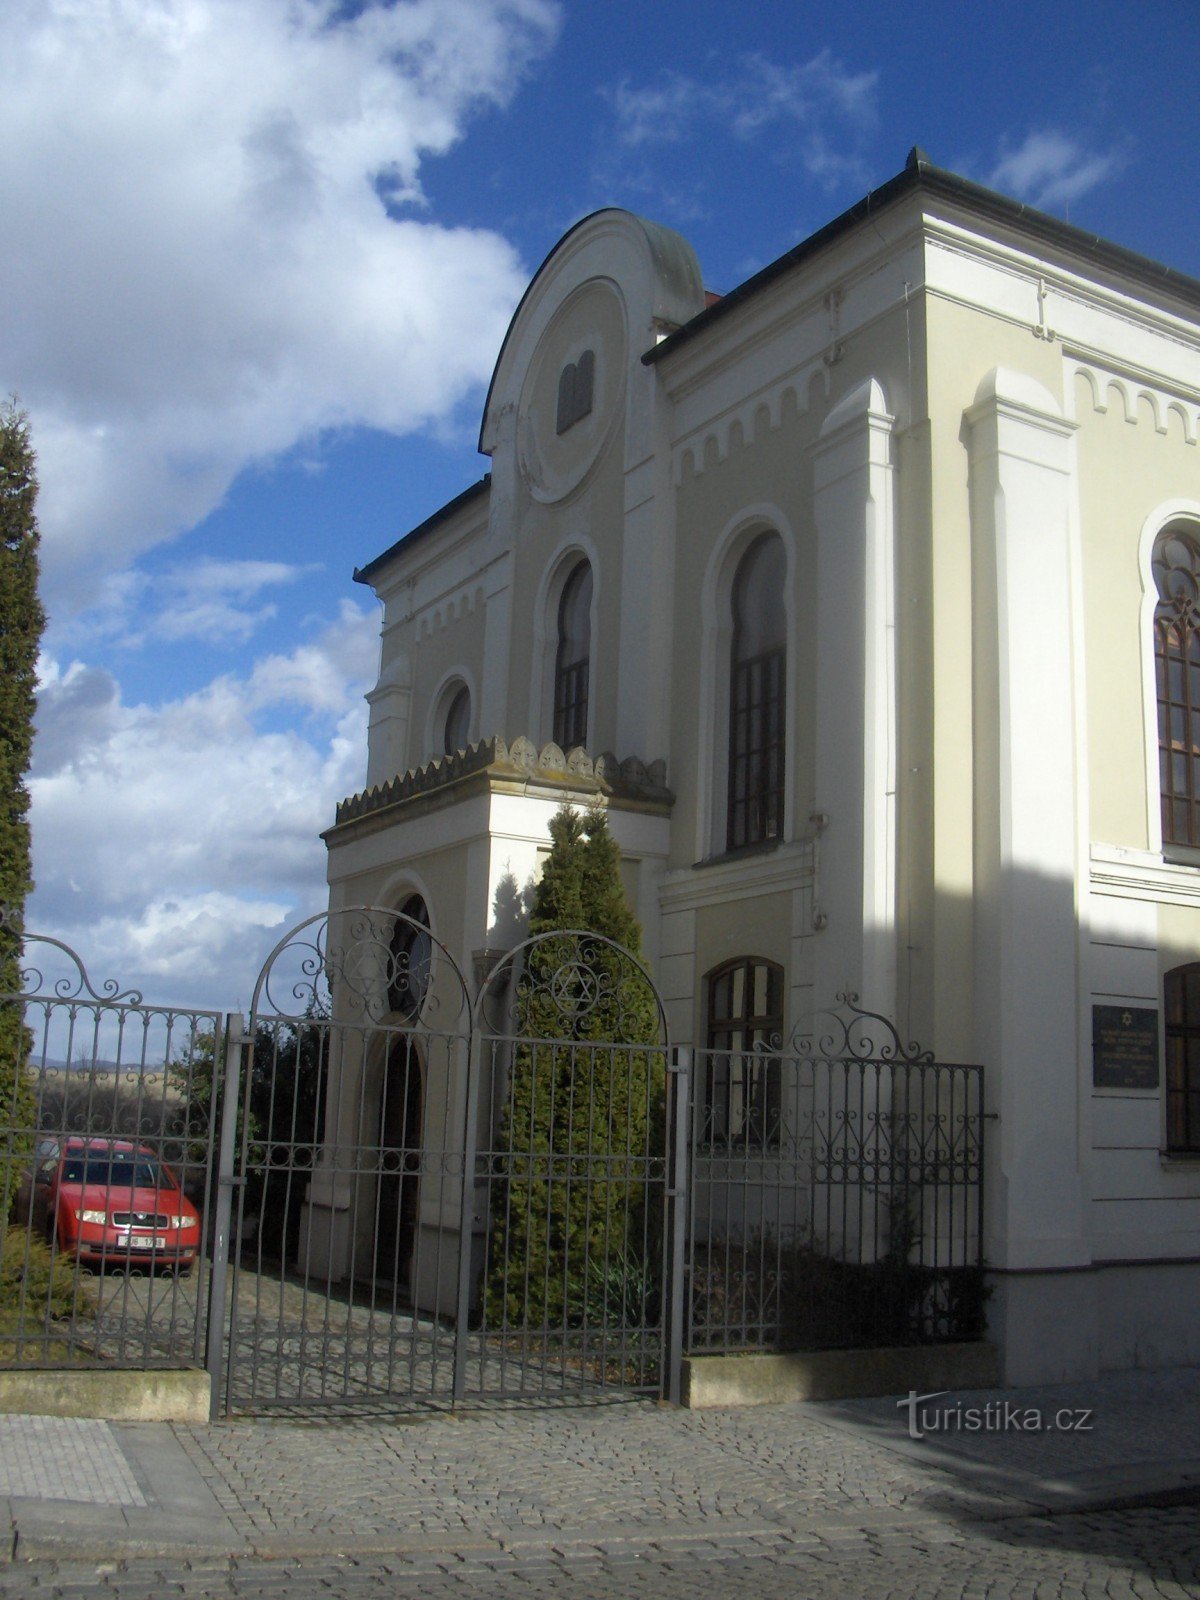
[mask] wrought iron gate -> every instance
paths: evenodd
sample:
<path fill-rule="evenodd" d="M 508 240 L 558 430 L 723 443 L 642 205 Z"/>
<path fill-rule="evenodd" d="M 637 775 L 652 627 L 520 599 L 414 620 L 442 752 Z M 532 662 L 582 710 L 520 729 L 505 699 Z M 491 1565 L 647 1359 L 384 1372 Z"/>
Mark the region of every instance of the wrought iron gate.
<path fill-rule="evenodd" d="M 474 1398 L 561 1397 L 610 1389 L 656 1390 L 662 1379 L 662 1275 L 665 1217 L 663 1094 L 668 1050 L 661 1002 L 646 972 L 626 951 L 595 935 L 566 934 L 531 940 L 498 961 L 473 1008 L 459 966 L 422 924 L 403 912 L 359 908 L 313 919 L 280 942 L 255 988 L 236 1125 L 226 1115 L 222 1189 L 231 1193 L 228 1307 L 214 1304 L 212 1363 L 224 1360 L 224 1408 L 440 1404 Z"/>
<path fill-rule="evenodd" d="M 249 1017 L 156 1006 L 111 982 L 95 988 L 77 956 L 59 941 L 28 936 L 22 993 L 0 997 L 0 1064 L 16 1059 L 0 1118 L 0 1235 L 0 1280 L 20 1285 L 15 1314 L 0 1295 L 0 1365 L 205 1365 L 212 1376 L 214 1410 L 405 1409 L 491 1399 L 556 1400 L 646 1391 L 678 1398 L 685 1354 L 972 1338 L 983 1335 L 981 1068 L 945 1065 L 898 1039 L 891 1024 L 850 1004 L 828 1038 L 738 1051 L 671 1050 L 659 993 L 635 957 L 598 934 L 542 934 L 503 956 L 482 976 L 474 1002 L 461 969 L 418 917 L 366 906 L 310 919 L 281 940 L 258 977 Z"/>

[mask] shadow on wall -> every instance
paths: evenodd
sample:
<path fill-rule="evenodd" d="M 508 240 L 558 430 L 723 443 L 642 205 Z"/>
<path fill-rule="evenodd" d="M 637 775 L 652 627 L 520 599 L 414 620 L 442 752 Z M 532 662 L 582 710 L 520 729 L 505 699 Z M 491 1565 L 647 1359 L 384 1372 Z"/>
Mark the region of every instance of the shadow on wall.
<path fill-rule="evenodd" d="M 488 947 L 497 951 L 510 949 L 525 938 L 536 889 L 533 877 L 521 886 L 513 873 L 508 872 L 497 882 L 488 934 Z"/>

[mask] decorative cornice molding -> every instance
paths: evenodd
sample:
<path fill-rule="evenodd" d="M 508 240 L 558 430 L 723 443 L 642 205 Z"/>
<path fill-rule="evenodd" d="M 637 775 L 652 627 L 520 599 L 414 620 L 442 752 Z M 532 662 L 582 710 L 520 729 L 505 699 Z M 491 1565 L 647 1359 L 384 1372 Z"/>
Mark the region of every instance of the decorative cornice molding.
<path fill-rule="evenodd" d="M 767 433 L 776 431 L 782 425 L 785 401 L 790 393 L 799 416 L 809 412 L 814 381 L 819 381 L 826 398 L 830 388 L 829 368 L 818 356 L 784 380 L 756 393 L 722 415 L 707 422 L 672 448 L 672 482 L 678 488 L 688 475 L 698 477 L 706 470 L 710 447 L 715 448 L 717 462 L 726 460 L 734 443 L 735 429 L 741 446 L 751 446 Z"/>
<path fill-rule="evenodd" d="M 1090 884 L 1093 893 L 1160 903 L 1200 905 L 1200 867 L 1168 862 L 1162 856 L 1150 851 L 1093 843 L 1091 847 Z"/>
<path fill-rule="evenodd" d="M 1110 410 L 1110 396 L 1115 392 L 1126 422 L 1135 426 L 1141 419 L 1141 402 L 1145 402 L 1149 408 L 1155 430 L 1160 435 L 1168 435 L 1172 420 L 1178 422 L 1183 442 L 1195 446 L 1200 440 L 1200 406 L 1181 395 L 1167 391 L 1145 380 L 1078 359 L 1070 359 L 1066 364 L 1069 378 L 1082 378 L 1089 386 L 1093 411 L 1104 415 Z"/>
<path fill-rule="evenodd" d="M 524 735 L 509 744 L 497 736 L 476 743 L 451 756 L 442 756 L 340 802 L 336 810 L 336 827 L 431 794 L 478 775 L 498 784 L 520 782 L 525 788 L 540 787 L 588 800 L 597 797 L 669 809 L 675 798 L 665 783 L 665 762 L 659 759 L 647 765 L 634 756 L 620 761 L 608 751 L 592 759 L 581 746 L 565 752 L 551 741 L 539 749 Z"/>

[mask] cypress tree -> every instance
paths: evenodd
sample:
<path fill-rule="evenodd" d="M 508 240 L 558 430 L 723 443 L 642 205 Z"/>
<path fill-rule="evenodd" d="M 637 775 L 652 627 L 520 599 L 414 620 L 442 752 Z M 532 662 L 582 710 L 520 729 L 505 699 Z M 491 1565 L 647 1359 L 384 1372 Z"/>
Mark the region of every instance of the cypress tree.
<path fill-rule="evenodd" d="M 498 1186 L 491 1238 L 487 1307 L 489 1325 L 521 1331 L 560 1325 L 597 1330 L 639 1325 L 647 1316 L 657 1267 L 657 1229 L 646 1208 L 647 1157 L 661 1155 L 664 1066 L 661 1044 L 657 998 L 640 968 L 641 929 L 621 886 L 619 850 L 599 806 L 582 816 L 564 805 L 550 822 L 551 846 L 530 916 L 530 936 L 545 936 L 531 948 L 516 987 L 513 1057 L 499 1138 L 505 1181 Z"/>
<path fill-rule="evenodd" d="M 18 991 L 21 932 L 24 901 L 32 886 L 28 792 L 25 781 L 32 748 L 37 656 L 44 618 L 38 595 L 38 534 L 35 512 L 37 477 L 27 415 L 12 400 L 0 406 L 0 910 L 0 996 Z M 34 1096 L 24 1061 L 29 1044 L 16 1003 L 0 1004 L 0 1136 L 9 1159 L 0 1175 L 0 1214 L 14 1193 L 12 1158 L 27 1149 L 33 1132 Z"/>

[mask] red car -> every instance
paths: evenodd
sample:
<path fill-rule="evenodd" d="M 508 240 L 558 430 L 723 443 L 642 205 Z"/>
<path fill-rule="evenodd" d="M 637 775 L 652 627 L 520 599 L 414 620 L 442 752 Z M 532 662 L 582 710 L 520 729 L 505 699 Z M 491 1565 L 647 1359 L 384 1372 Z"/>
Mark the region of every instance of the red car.
<path fill-rule="evenodd" d="M 36 1176 L 36 1213 L 50 1240 L 59 1250 L 94 1265 L 163 1265 L 185 1273 L 191 1268 L 200 1245 L 200 1217 L 172 1173 L 151 1148 L 118 1139 L 96 1138 L 67 1138 L 56 1155 L 43 1163 Z"/>

